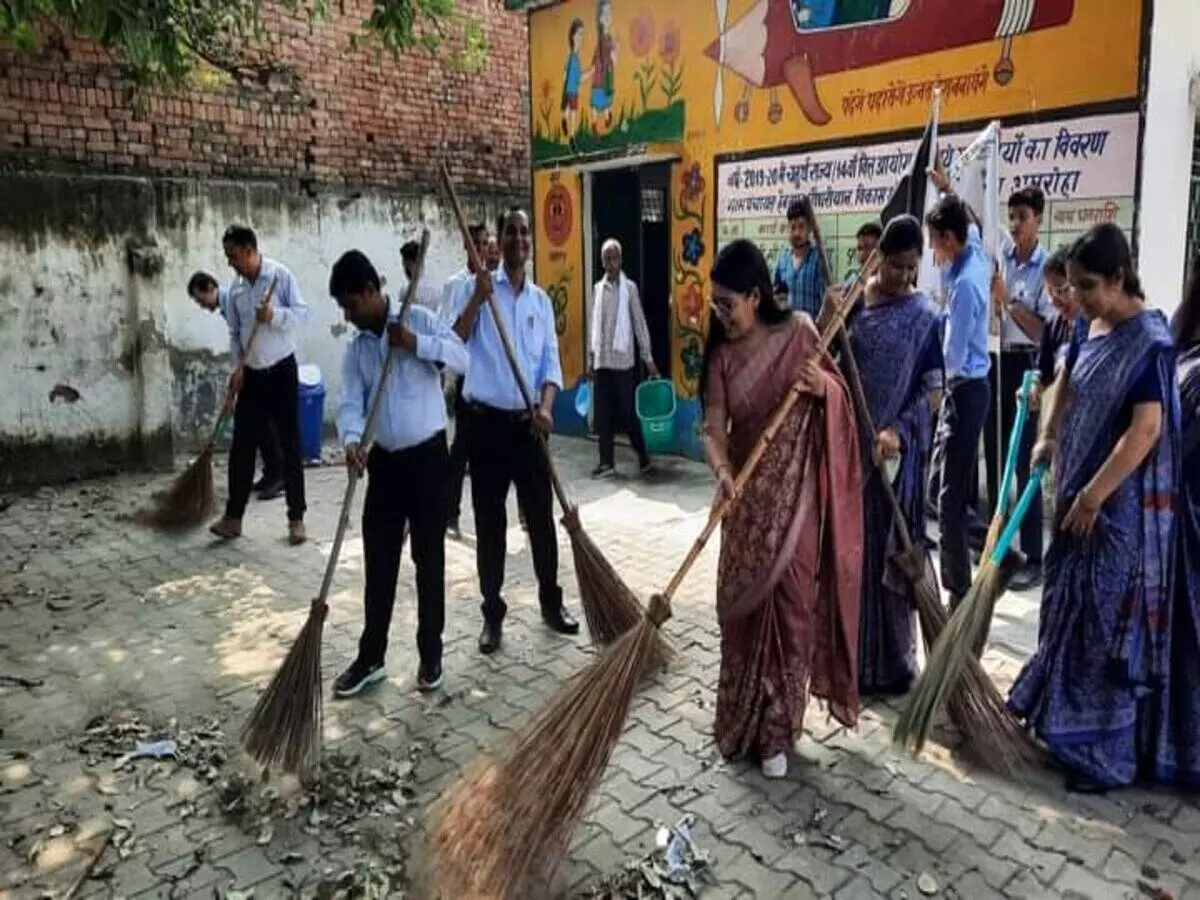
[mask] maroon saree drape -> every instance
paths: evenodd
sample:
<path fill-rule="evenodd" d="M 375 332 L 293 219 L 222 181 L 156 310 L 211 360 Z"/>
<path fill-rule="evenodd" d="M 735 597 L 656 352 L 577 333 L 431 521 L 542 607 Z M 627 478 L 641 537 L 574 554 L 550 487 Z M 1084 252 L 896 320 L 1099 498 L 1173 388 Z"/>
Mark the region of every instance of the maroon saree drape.
<path fill-rule="evenodd" d="M 715 726 L 717 743 L 724 757 L 735 758 L 752 752 L 764 759 L 790 749 L 801 731 L 809 693 L 827 702 L 832 715 L 845 725 L 855 725 L 858 716 L 857 657 L 863 538 L 861 464 L 853 408 L 842 377 L 819 345 L 819 337 L 809 317 L 797 317 L 775 327 L 752 349 L 728 343 L 712 357 L 706 408 L 708 427 L 729 428 L 730 461 L 739 468 L 812 354 L 821 354 L 826 390 L 824 399 L 803 397 L 788 417 L 722 528 L 716 607 L 721 630 L 721 664 Z"/>

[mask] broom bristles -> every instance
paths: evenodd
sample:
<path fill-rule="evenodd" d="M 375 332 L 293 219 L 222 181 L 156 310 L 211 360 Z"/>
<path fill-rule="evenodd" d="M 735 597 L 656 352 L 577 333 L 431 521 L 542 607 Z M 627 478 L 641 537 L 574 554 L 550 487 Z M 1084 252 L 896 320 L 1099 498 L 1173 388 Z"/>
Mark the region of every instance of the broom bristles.
<path fill-rule="evenodd" d="M 208 446 L 173 482 L 167 490 L 154 496 L 153 505 L 137 512 L 133 518 L 141 524 L 162 529 L 178 529 L 194 527 L 202 523 L 211 515 L 214 503 L 213 472 L 213 450 Z"/>
<path fill-rule="evenodd" d="M 593 641 L 601 648 L 608 646 L 645 620 L 646 614 L 636 594 L 628 587 L 614 568 L 576 519 L 567 518 L 567 523 L 580 593 L 582 611 Z M 665 665 L 675 655 L 667 642 L 656 629 L 652 639 L 653 645 L 652 662 L 656 665 Z"/>
<path fill-rule="evenodd" d="M 547 703 L 537 717 L 515 735 L 503 756 L 484 759 L 470 768 L 431 811 L 431 827 L 428 837 L 433 876 L 440 897 L 504 900 L 540 895 L 534 884 L 562 856 L 619 739 L 638 683 L 653 660 L 658 629 L 643 615 L 642 620 L 608 648 Z"/>
<path fill-rule="evenodd" d="M 898 720 L 894 736 L 897 742 L 916 750 L 924 745 L 936 714 L 952 690 L 956 688 L 968 658 L 975 660 L 976 641 L 981 628 L 987 628 L 1000 578 L 999 568 L 986 560 L 967 593 L 947 622 L 928 657 L 926 666 L 909 698 L 909 703 Z"/>
<path fill-rule="evenodd" d="M 322 688 L 321 649 L 323 626 L 328 607 L 323 601 L 312 604 L 307 620 L 281 666 L 260 698 L 244 727 L 242 737 L 243 747 L 256 762 L 265 767 L 280 766 L 284 772 L 301 773 L 314 769 L 319 760 L 322 731 Z"/>
<path fill-rule="evenodd" d="M 997 774 L 1011 776 L 1038 758 L 1037 749 L 1006 706 L 999 692 L 975 657 L 971 656 L 965 662 L 962 684 L 951 690 L 947 699 L 947 710 L 952 721 L 967 740 L 969 748 L 983 765 Z M 945 628 L 949 617 L 942 603 L 931 573 L 927 573 L 915 591 L 916 603 L 921 630 L 927 653 L 931 652 Z"/>

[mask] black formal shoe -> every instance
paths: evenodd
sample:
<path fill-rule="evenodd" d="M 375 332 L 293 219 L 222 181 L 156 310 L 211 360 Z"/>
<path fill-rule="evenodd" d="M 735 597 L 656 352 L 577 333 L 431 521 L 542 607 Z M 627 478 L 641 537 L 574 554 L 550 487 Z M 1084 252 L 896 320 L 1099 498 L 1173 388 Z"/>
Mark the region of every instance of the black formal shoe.
<path fill-rule="evenodd" d="M 496 652 L 500 648 L 502 640 L 502 625 L 498 622 L 493 623 L 485 622 L 480 635 L 479 642 L 479 649 L 482 654 L 486 655 L 490 655 Z"/>
<path fill-rule="evenodd" d="M 1108 787 L 1085 776 L 1073 773 L 1068 773 L 1065 780 L 1066 784 L 1066 788 L 1069 792 L 1083 794 L 1102 795 L 1108 793 L 1109 789 Z"/>
<path fill-rule="evenodd" d="M 285 486 L 282 480 L 278 479 L 267 483 L 259 489 L 258 494 L 259 501 L 269 501 L 277 498 L 283 495 L 285 491 Z"/>
<path fill-rule="evenodd" d="M 575 635 L 579 633 L 580 627 L 578 621 L 569 615 L 561 603 L 556 609 L 543 611 L 543 619 L 546 625 L 554 632 L 564 635 Z"/>
<path fill-rule="evenodd" d="M 440 663 L 428 664 L 422 663 L 419 668 L 417 682 L 417 687 L 419 691 L 425 693 L 435 691 L 441 686 L 443 678 L 442 668 Z"/>
<path fill-rule="evenodd" d="M 1009 585 L 1010 589 L 1017 591 L 1025 591 L 1039 586 L 1042 582 L 1042 568 L 1040 563 L 1027 563 L 1022 569 L 1014 574 Z"/>

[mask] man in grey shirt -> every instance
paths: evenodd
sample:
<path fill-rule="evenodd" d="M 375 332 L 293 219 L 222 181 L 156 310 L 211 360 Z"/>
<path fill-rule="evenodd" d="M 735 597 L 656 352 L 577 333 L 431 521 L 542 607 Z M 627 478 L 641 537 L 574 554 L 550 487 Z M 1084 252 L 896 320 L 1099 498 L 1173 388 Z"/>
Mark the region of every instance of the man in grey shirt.
<path fill-rule="evenodd" d="M 651 343 L 637 285 L 622 273 L 622 248 L 618 241 L 610 239 L 604 242 L 601 253 L 605 277 L 595 285 L 589 318 L 589 373 L 593 379 L 595 421 L 599 436 L 600 463 L 592 472 L 594 477 L 602 478 L 614 476 L 614 435 L 618 423 L 626 431 L 638 456 L 640 470 L 644 474 L 650 470 L 650 462 L 634 409 L 634 393 L 637 381 L 634 340 L 651 377 L 658 378 L 658 371 L 652 358 Z"/>

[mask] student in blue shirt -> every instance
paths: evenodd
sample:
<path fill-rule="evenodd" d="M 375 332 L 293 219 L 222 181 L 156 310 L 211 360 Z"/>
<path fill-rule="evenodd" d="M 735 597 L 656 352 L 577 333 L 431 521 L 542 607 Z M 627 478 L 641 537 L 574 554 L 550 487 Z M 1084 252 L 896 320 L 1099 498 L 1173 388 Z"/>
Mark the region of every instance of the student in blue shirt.
<path fill-rule="evenodd" d="M 283 496 L 284 486 L 281 471 L 281 454 L 277 435 L 273 426 L 269 425 L 263 432 L 258 451 L 262 466 L 262 475 L 252 488 L 260 500 L 267 501 Z M 219 312 L 222 318 L 226 318 L 229 293 L 229 285 L 221 285 L 213 275 L 203 271 L 198 271 L 190 277 L 187 287 L 188 294 L 199 307 L 208 312 Z"/>
<path fill-rule="evenodd" d="M 1001 475 L 1002 458 L 1007 452 L 1016 412 L 1016 392 L 1026 372 L 1036 367 L 1039 342 L 1052 309 L 1046 286 L 1045 269 L 1047 254 L 1038 237 L 1046 198 L 1039 187 L 1025 187 L 1013 193 L 1007 201 L 1012 245 L 1003 252 L 1000 260 L 1002 283 L 994 294 L 996 313 L 1000 319 L 1000 351 L 991 355 L 991 393 L 1000 407 L 999 422 L 994 408 L 985 421 L 984 438 L 989 503 L 995 508 Z M 1020 548 L 1026 559 L 1026 567 L 1014 574 L 1011 585 L 1016 590 L 1028 589 L 1040 581 L 1043 550 L 1042 505 L 1040 491 L 1023 521 L 1020 536 Z M 1031 411 L 1020 441 L 1015 473 L 1020 485 L 1029 479 L 1031 454 L 1038 430 L 1037 411 Z"/>
<path fill-rule="evenodd" d="M 365 620 L 356 658 L 335 682 L 334 694 L 345 698 L 386 677 L 385 656 L 406 529 L 411 532 L 411 551 L 417 582 L 418 690 L 432 691 L 441 684 L 445 596 L 444 547 L 446 524 L 445 486 L 449 464 L 444 397 L 441 389 L 440 368 L 461 373 L 467 366 L 467 351 L 454 331 L 429 308 L 413 304 L 401 322 L 399 304 L 382 293 L 379 274 L 364 253 L 352 249 L 332 266 L 329 290 L 350 323 L 360 330 L 345 350 L 337 424 L 348 468 L 368 476 L 362 526 L 365 579 Z M 370 400 L 379 388 L 383 364 L 388 353 L 395 353 L 380 402 L 372 445 L 367 449 L 362 444 Z"/>
<path fill-rule="evenodd" d="M 939 495 L 940 561 L 942 583 L 955 606 L 968 591 L 972 578 L 967 513 L 972 479 L 977 479 L 979 442 L 990 403 L 988 340 L 989 296 L 993 268 L 980 243 L 969 240 L 970 215 L 967 206 L 956 195 L 942 197 L 928 215 L 926 220 L 936 261 L 945 269 L 946 311 L 943 340 L 946 385 L 938 426 L 937 442 L 941 445 L 941 466 Z"/>
<path fill-rule="evenodd" d="M 502 597 L 506 554 L 506 498 L 513 484 L 526 518 L 543 620 L 552 631 L 569 636 L 578 633 L 579 623 L 566 612 L 558 579 L 558 550 L 550 475 L 541 441 L 548 438 L 553 426 L 553 404 L 563 383 L 553 306 L 547 294 L 525 275 L 531 247 L 530 223 L 526 212 L 516 207 L 501 215 L 498 225 L 503 261 L 497 272 L 476 271 L 470 292 L 461 292 L 455 330 L 466 342 L 470 361 L 462 389 L 469 421 L 469 463 L 477 540 L 477 559 L 484 623 L 479 642 L 480 652 L 490 655 L 500 648 L 507 606 Z M 488 296 L 493 295 L 537 410 L 532 420 L 507 358 L 493 315 Z"/>
<path fill-rule="evenodd" d="M 776 300 L 796 311 L 803 311 L 816 320 L 823 304 L 827 286 L 820 262 L 820 251 L 813 240 L 815 218 L 810 200 L 806 197 L 799 197 L 791 203 L 787 211 L 787 220 L 789 229 L 790 249 L 781 254 L 775 264 L 773 276 Z"/>
<path fill-rule="evenodd" d="M 261 254 L 253 229 L 235 225 L 226 230 L 222 240 L 227 260 L 239 277 L 230 287 L 227 311 L 233 368 L 228 388 L 237 394 L 232 445 L 230 450 L 228 498 L 224 515 L 209 528 L 211 533 L 225 540 L 239 537 L 242 532 L 242 519 L 253 484 L 255 451 L 269 422 L 274 425 L 280 442 L 287 508 L 289 544 L 296 546 L 306 542 L 304 472 L 299 446 L 298 368 L 295 339 L 297 328 L 307 320 L 308 309 L 295 278 L 285 266 Z M 251 347 L 250 336 L 256 335 Z"/>
<path fill-rule="evenodd" d="M 877 248 L 881 239 L 883 230 L 879 222 L 869 221 L 860 226 L 856 233 L 855 263 L 847 273 L 842 286 L 847 291 L 851 285 Z"/>

